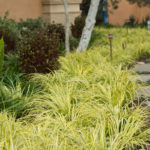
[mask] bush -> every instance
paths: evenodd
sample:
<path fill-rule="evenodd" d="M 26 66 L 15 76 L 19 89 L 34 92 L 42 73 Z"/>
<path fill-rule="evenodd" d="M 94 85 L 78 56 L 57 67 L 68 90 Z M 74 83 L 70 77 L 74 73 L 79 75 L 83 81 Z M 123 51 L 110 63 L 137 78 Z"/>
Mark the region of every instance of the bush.
<path fill-rule="evenodd" d="M 129 20 L 130 22 L 124 24 L 124 25 L 132 27 L 146 27 L 147 25 L 148 20 L 150 20 L 150 17 L 148 16 L 147 16 L 144 18 L 143 18 L 142 22 L 139 22 L 139 20 L 137 20 L 135 16 L 131 15 L 129 18 Z"/>
<path fill-rule="evenodd" d="M 65 40 L 65 30 L 63 25 L 61 24 L 57 24 L 51 23 L 53 24 L 49 24 L 47 28 L 48 28 L 48 34 L 57 33 L 57 34 L 59 38 L 60 42 L 64 42 Z"/>
<path fill-rule="evenodd" d="M 71 27 L 71 31 L 73 36 L 74 37 L 78 39 L 81 37 L 83 28 L 84 28 L 85 24 L 85 17 L 81 16 L 79 16 L 75 18 L 74 25 L 72 23 Z"/>
<path fill-rule="evenodd" d="M 79 44 L 79 39 L 78 39 L 71 37 L 70 38 L 70 42 L 69 40 L 70 44 L 70 50 L 72 51 L 76 50 Z"/>
<path fill-rule="evenodd" d="M 21 66 L 21 70 L 26 73 L 37 73 L 35 72 L 41 73 L 45 73 L 49 72 L 58 68 L 58 63 L 57 58 L 58 60 L 59 46 L 59 38 L 57 34 L 57 33 L 48 34 L 48 31 L 44 29 L 40 29 L 42 30 L 37 30 L 30 33 L 30 35 L 26 35 L 22 40 L 20 46 L 20 56 Z"/>
<path fill-rule="evenodd" d="M 7 15 L 5 15 L 4 18 L 0 17 L 0 38 L 4 37 L 3 38 L 5 43 L 5 52 L 7 53 L 11 51 L 15 51 L 17 48 L 17 41 L 18 41 L 20 37 L 20 33 L 18 29 L 17 24 L 14 20 L 10 19 L 7 19 Z"/>
<path fill-rule="evenodd" d="M 29 32 L 30 31 L 36 30 L 39 29 L 43 29 L 47 27 L 48 25 L 48 23 L 47 23 L 40 17 L 35 19 L 30 18 L 25 20 L 21 19 L 18 23 L 18 27 L 21 33 L 21 34 L 25 34 Z"/>
<path fill-rule="evenodd" d="M 150 20 L 150 16 L 145 16 L 147 17 L 143 18 L 141 25 L 140 23 L 141 27 L 146 27 L 147 26 L 147 22 Z"/>
<path fill-rule="evenodd" d="M 123 25 L 128 26 L 134 27 L 133 26 L 138 24 L 138 22 L 136 22 L 136 20 L 135 16 L 131 15 L 129 18 L 129 22 L 124 22 L 126 23 Z"/>

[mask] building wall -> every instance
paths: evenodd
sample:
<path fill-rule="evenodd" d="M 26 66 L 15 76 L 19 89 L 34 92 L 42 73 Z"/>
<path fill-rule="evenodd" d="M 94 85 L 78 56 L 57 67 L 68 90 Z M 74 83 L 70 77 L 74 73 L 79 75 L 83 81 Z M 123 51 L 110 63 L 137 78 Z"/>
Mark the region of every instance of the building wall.
<path fill-rule="evenodd" d="M 4 16 L 4 14 L 8 9 L 10 13 L 9 18 L 12 18 L 18 20 L 21 18 L 23 19 L 30 18 L 36 18 L 40 16 L 41 16 L 47 21 L 51 23 L 54 21 L 54 22 L 59 23 L 65 23 L 65 14 L 64 7 L 62 3 L 62 0 L 0 0 L 0 16 Z M 108 21 L 110 24 L 117 25 L 123 25 L 126 19 L 129 19 L 130 16 L 133 15 L 138 19 L 136 20 L 142 21 L 145 17 L 149 15 L 150 17 L 150 9 L 149 7 L 145 7 L 139 8 L 136 4 L 132 5 L 127 2 L 127 0 L 122 0 L 120 1 L 118 9 L 114 10 L 110 4 L 108 11 Z M 80 4 L 82 0 L 68 0 L 70 17 L 71 22 L 73 22 L 75 17 L 81 14 L 79 4 Z"/>
<path fill-rule="evenodd" d="M 130 19 L 128 18 L 132 15 L 135 16 L 138 21 L 141 22 L 146 16 L 150 16 L 150 8 L 148 7 L 144 7 L 140 8 L 135 4 L 131 4 L 125 0 L 121 0 L 121 1 L 118 6 L 118 9 L 114 10 L 109 2 L 108 13 L 108 21 L 110 24 L 117 25 L 122 25 L 124 24 L 126 19 Z"/>
<path fill-rule="evenodd" d="M 141 7 L 140 18 L 139 20 L 142 21 L 144 17 L 145 19 L 146 16 L 150 16 L 150 7 L 143 7 L 142 9 Z"/>
<path fill-rule="evenodd" d="M 42 15 L 42 9 L 41 0 L 0 0 L 0 16 L 4 16 L 4 14 L 8 9 L 10 13 L 9 18 L 12 18 L 18 20 L 21 18 L 25 19 L 28 18 L 35 18 Z"/>
<path fill-rule="evenodd" d="M 57 23 L 65 23 L 65 13 L 64 6 L 62 2 L 62 0 L 0 0 L 0 16 L 4 16 L 4 15 L 7 10 L 10 12 L 9 17 L 16 20 L 30 18 L 36 18 L 40 16 L 41 16 L 47 21 L 50 23 L 54 22 Z M 75 17 L 79 15 L 80 15 L 80 7 L 79 7 L 82 0 L 68 0 L 69 6 L 69 10 L 71 23 L 73 22 Z"/>
<path fill-rule="evenodd" d="M 42 4 L 43 6 L 43 18 L 50 23 L 54 22 L 56 23 L 60 23 L 64 24 L 65 22 L 65 11 L 64 6 L 62 2 L 62 0 L 43 0 Z M 68 0 L 68 4 L 70 19 L 71 23 L 73 22 L 75 17 L 79 16 L 81 12 L 80 11 L 80 7 L 79 7 L 82 0 Z"/>

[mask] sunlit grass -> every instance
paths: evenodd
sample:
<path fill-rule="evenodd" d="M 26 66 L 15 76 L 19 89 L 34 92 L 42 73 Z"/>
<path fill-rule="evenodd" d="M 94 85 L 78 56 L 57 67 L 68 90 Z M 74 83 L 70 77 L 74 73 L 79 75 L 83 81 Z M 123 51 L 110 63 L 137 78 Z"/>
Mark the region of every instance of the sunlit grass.
<path fill-rule="evenodd" d="M 0 113 L 0 149 L 13 150 L 95 150 L 134 150 L 138 146 L 140 146 L 142 150 L 144 147 L 149 145 L 150 131 L 148 128 L 149 123 L 147 119 L 149 114 L 144 107 L 134 105 L 134 96 L 137 90 L 140 86 L 132 74 L 136 74 L 132 70 L 128 70 L 128 66 L 135 62 L 135 59 L 140 57 L 147 56 L 150 54 L 148 38 L 149 39 L 148 32 L 144 29 L 130 29 L 128 36 L 125 28 L 114 28 L 106 29 L 97 27 L 94 32 L 91 45 L 88 51 L 80 54 L 76 53 L 70 54 L 68 56 L 60 58 L 61 68 L 53 73 L 44 75 L 42 74 L 34 74 L 30 82 L 35 84 L 40 90 L 33 89 L 33 93 L 28 91 L 24 92 L 22 86 L 20 86 L 18 82 L 14 86 L 2 88 L 6 99 L 9 94 L 12 97 L 17 97 L 17 102 L 21 97 L 23 101 L 27 100 L 26 106 L 25 115 L 16 120 L 15 115 L 11 115 L 6 112 Z M 103 37 L 111 32 L 117 36 L 113 41 L 113 60 L 111 63 L 109 56 L 109 40 Z M 128 47 L 124 50 L 122 47 L 122 42 L 126 42 Z"/>

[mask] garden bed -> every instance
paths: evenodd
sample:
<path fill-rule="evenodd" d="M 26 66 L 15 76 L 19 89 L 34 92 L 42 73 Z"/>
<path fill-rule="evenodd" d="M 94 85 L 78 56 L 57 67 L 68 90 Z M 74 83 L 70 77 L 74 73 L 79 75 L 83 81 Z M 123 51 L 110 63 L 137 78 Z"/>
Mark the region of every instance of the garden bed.
<path fill-rule="evenodd" d="M 58 150 L 67 149 L 71 150 L 75 149 L 79 150 L 84 149 L 92 149 L 123 150 L 149 147 L 150 129 L 147 128 L 148 122 L 147 118 L 149 114 L 146 110 L 147 109 L 140 106 L 131 106 L 134 102 L 134 96 L 137 89 L 141 86 L 134 77 L 135 72 L 127 67 L 131 65 L 139 58 L 144 56 L 149 57 L 150 55 L 150 39 L 149 32 L 145 29 L 138 28 L 129 30 L 129 34 L 128 35 L 125 28 L 108 28 L 96 27 L 93 34 L 91 43 L 87 52 L 79 54 L 75 53 L 70 54 L 65 57 L 63 56 L 59 57 L 60 69 L 51 73 L 43 74 L 36 73 L 31 76 L 29 81 L 19 76 L 22 76 L 21 72 L 17 73 L 8 68 L 9 74 L 4 70 L 1 82 L 1 91 L 0 95 L 1 99 L 0 128 L 0 145 L 1 149 L 27 149 L 32 150 L 37 149 L 54 149 Z M 104 37 L 109 33 L 113 33 L 117 36 L 113 40 L 113 60 L 110 62 L 109 49 L 109 40 Z M 13 61 L 10 60 L 6 62 L 10 69 Z M 126 42 L 127 46 L 125 50 L 121 45 Z"/>

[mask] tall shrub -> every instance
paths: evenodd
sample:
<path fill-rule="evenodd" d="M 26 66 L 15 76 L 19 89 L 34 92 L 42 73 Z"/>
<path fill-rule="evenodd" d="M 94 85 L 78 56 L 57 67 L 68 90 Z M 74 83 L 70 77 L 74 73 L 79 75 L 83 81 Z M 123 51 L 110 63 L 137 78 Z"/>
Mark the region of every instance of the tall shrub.
<path fill-rule="evenodd" d="M 26 73 L 37 73 L 35 72 L 41 73 L 45 73 L 49 72 L 58 68 L 58 60 L 57 62 L 59 51 L 59 36 L 54 31 L 52 34 L 48 34 L 48 31 L 45 29 L 39 29 L 41 30 L 37 30 L 30 33 L 30 36 L 29 34 L 24 36 L 20 45 L 20 54 L 21 70 Z"/>
<path fill-rule="evenodd" d="M 36 19 L 30 18 L 29 18 L 25 20 L 21 19 L 18 23 L 19 24 L 17 24 L 20 31 L 22 35 L 26 34 L 30 31 L 36 30 L 39 29 L 45 29 L 48 25 L 48 23 L 44 21 L 41 17 L 37 18 L 34 18 Z"/>
<path fill-rule="evenodd" d="M 3 17 L 4 18 L 0 17 L 0 38 L 4 37 L 3 38 L 5 43 L 5 50 L 6 54 L 8 52 L 12 52 L 16 50 L 17 48 L 17 42 L 19 41 L 20 37 L 20 31 L 18 29 L 17 24 L 14 20 L 10 19 L 7 18 L 7 14 Z"/>
<path fill-rule="evenodd" d="M 73 37 L 79 39 L 81 37 L 83 29 L 85 25 L 85 19 L 87 19 L 83 16 L 79 16 L 75 18 L 74 24 L 71 25 L 71 30 Z"/>

